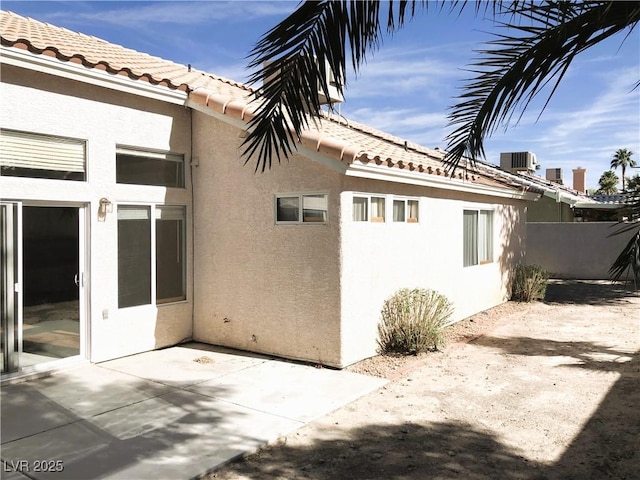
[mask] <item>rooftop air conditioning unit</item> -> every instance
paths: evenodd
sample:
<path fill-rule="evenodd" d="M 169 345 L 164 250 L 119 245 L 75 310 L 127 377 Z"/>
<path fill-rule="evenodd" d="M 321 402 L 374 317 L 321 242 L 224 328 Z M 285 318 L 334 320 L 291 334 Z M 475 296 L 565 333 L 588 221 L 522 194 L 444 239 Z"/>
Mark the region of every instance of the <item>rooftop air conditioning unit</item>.
<path fill-rule="evenodd" d="M 563 184 L 562 173 L 562 169 L 560 168 L 552 168 L 550 169 L 546 169 L 546 180 L 547 180 L 554 183 Z"/>
<path fill-rule="evenodd" d="M 532 173 L 535 171 L 537 162 L 535 154 L 531 152 L 509 152 L 500 154 L 500 167 L 504 170 L 511 172 L 521 172 Z"/>
<path fill-rule="evenodd" d="M 340 103 L 344 101 L 344 99 L 338 88 L 338 84 L 335 79 L 335 75 L 329 66 L 329 62 L 325 60 L 325 71 L 327 76 L 328 98 L 323 91 L 319 81 L 316 88 L 320 104 L 325 105 L 329 104 Z M 269 82 L 273 77 L 278 75 L 280 72 L 272 72 L 271 74 L 264 76 L 263 85 Z M 270 64 L 265 62 L 264 66 L 265 68 Z"/>

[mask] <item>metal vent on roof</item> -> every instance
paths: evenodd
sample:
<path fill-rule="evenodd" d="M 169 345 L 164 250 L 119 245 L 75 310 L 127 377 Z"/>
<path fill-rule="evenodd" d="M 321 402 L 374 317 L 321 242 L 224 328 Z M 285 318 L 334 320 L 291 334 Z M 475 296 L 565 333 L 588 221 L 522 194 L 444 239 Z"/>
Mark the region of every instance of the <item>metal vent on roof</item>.
<path fill-rule="evenodd" d="M 537 162 L 535 154 L 531 152 L 508 152 L 500 154 L 500 167 L 505 170 L 511 172 L 525 172 L 534 173 Z"/>

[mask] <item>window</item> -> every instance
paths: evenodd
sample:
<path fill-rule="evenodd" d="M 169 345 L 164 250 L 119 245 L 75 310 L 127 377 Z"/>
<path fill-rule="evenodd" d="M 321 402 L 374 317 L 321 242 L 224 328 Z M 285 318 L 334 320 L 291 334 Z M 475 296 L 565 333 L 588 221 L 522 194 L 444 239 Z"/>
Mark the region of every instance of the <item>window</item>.
<path fill-rule="evenodd" d="M 119 206 L 117 214 L 118 224 L 118 307 L 122 308 L 143 305 L 151 303 L 151 231 L 150 208 L 145 206 Z"/>
<path fill-rule="evenodd" d="M 463 215 L 463 265 L 466 267 L 481 264 L 489 263 L 493 261 L 493 212 L 489 210 L 464 210 Z"/>
<path fill-rule="evenodd" d="M 151 185 L 180 188 L 184 188 L 185 184 L 184 177 L 184 156 L 176 154 L 144 151 L 119 147 L 116 150 L 116 182 L 124 184 Z"/>
<path fill-rule="evenodd" d="M 393 199 L 393 222 L 400 222 L 417 223 L 419 216 L 419 200 L 399 199 Z"/>
<path fill-rule="evenodd" d="M 156 304 L 186 300 L 185 278 L 186 274 L 185 251 L 185 208 L 180 206 L 158 206 L 156 210 Z"/>
<path fill-rule="evenodd" d="M 186 249 L 185 208 L 181 206 L 157 206 L 154 211 L 148 206 L 119 205 L 117 213 L 118 225 L 118 307 L 123 308 L 151 304 L 155 293 L 156 304 L 167 303 L 186 299 Z M 155 282 L 152 282 L 152 253 L 155 246 Z M 152 228 L 152 213 L 155 219 L 155 228 Z"/>
<path fill-rule="evenodd" d="M 282 224 L 309 223 L 326 223 L 328 216 L 328 196 L 325 194 L 305 194 L 301 195 L 276 195 L 276 223 Z"/>
<path fill-rule="evenodd" d="M 7 176 L 68 180 L 82 181 L 86 180 L 85 165 L 85 141 L 79 140 L 6 130 L 2 129 L 0 133 L 0 175 Z"/>
<path fill-rule="evenodd" d="M 353 221 L 364 222 L 368 221 L 375 222 L 385 222 L 385 197 L 373 197 L 353 196 Z M 369 211 L 372 214 L 369 216 Z"/>

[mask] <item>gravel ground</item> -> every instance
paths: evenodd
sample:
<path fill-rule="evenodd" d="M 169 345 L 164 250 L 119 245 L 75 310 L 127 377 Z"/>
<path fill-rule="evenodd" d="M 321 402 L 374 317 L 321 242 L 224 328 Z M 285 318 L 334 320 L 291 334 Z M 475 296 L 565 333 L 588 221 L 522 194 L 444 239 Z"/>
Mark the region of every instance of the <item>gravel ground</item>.
<path fill-rule="evenodd" d="M 209 474 L 207 480 L 218 479 L 480 479 L 636 479 L 640 470 L 639 411 L 640 399 L 638 350 L 640 346 L 640 296 L 605 282 L 551 282 L 545 302 L 529 304 L 508 303 L 458 323 L 446 333 L 450 341 L 443 351 L 410 358 L 374 358 L 353 366 L 352 370 L 394 379 L 384 387 L 304 427 L 278 442 Z"/>

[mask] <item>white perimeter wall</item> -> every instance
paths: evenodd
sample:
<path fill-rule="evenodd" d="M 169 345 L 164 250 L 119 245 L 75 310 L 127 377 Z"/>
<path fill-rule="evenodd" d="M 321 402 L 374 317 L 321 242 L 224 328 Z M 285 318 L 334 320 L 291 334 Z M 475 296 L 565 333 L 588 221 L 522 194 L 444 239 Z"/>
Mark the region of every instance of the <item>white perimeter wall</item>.
<path fill-rule="evenodd" d="M 452 320 L 457 321 L 508 300 L 507 284 L 510 267 L 519 260 L 524 247 L 525 203 L 488 197 L 358 179 L 350 179 L 349 190 L 342 194 L 342 279 L 343 362 L 347 364 L 376 354 L 377 326 L 384 301 L 400 288 L 431 288 L 445 295 L 454 303 L 455 309 Z M 372 223 L 351 221 L 352 191 L 413 196 L 420 199 L 419 223 Z M 463 268 L 463 209 L 477 207 L 494 207 L 494 263 Z"/>
<path fill-rule="evenodd" d="M 584 222 L 568 223 L 527 223 L 527 243 L 526 264 L 539 264 L 549 271 L 552 276 L 559 278 L 592 279 L 609 279 L 608 270 L 631 237 L 632 232 L 611 237 L 610 234 L 618 230 L 618 224 L 610 222 Z"/>
<path fill-rule="evenodd" d="M 87 227 L 87 273 L 89 332 L 91 343 L 90 360 L 100 361 L 174 344 L 191 336 L 192 284 L 188 283 L 188 301 L 159 307 L 152 305 L 118 309 L 117 268 L 117 203 L 169 204 L 186 205 L 190 217 L 190 191 L 186 189 L 171 189 L 149 186 L 119 185 L 115 184 L 115 149 L 117 144 L 184 153 L 188 165 L 190 149 L 189 111 L 182 107 L 109 90 L 44 74 L 3 65 L 0 89 L 0 126 L 4 128 L 86 140 L 88 178 L 86 182 L 0 177 L 0 198 L 22 201 L 26 204 L 51 205 L 88 205 Z M 98 221 L 98 204 L 101 196 L 113 201 L 113 211 L 103 223 Z M 191 279 L 191 261 L 188 261 L 187 279 Z M 108 318 L 103 319 L 103 311 Z"/>

